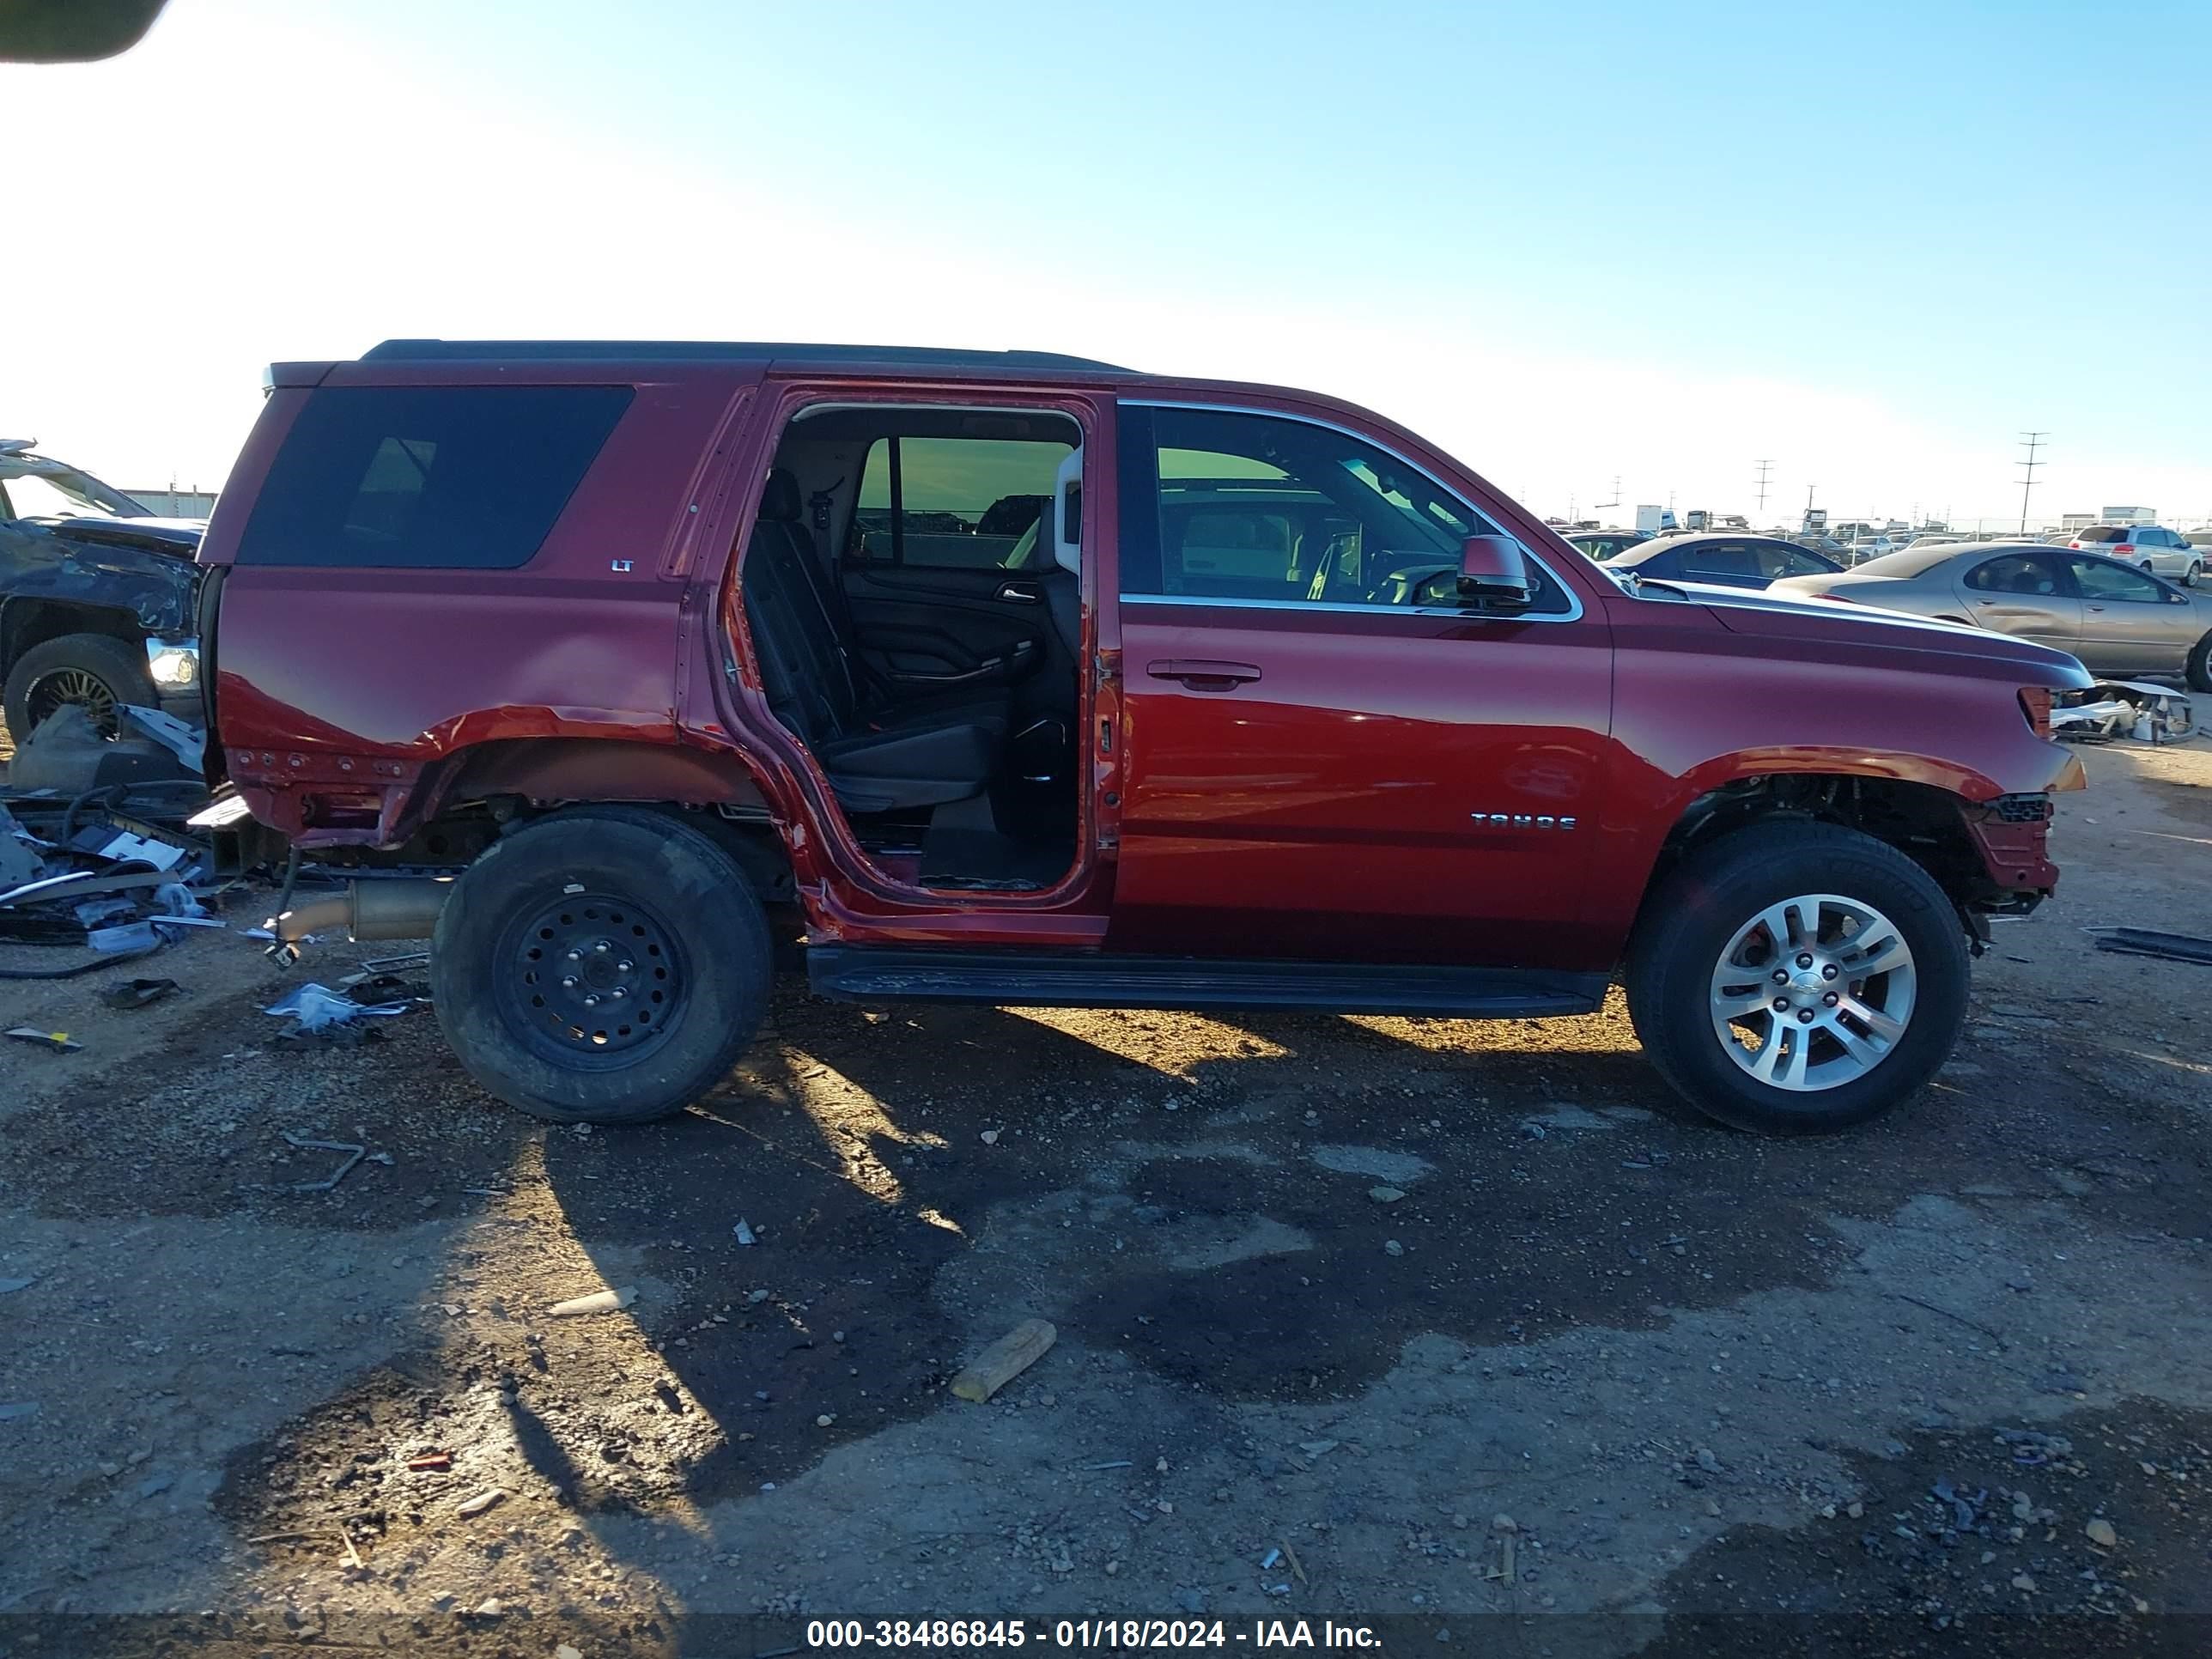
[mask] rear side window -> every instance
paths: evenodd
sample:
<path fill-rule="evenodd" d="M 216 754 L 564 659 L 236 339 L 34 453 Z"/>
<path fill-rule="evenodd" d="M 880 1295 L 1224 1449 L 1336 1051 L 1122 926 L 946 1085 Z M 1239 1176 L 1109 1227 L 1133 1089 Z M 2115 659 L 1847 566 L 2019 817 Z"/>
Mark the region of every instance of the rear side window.
<path fill-rule="evenodd" d="M 534 557 L 635 393 L 630 386 L 334 387 L 313 392 L 274 462 L 241 538 L 237 562 L 258 565 L 511 569 Z"/>
<path fill-rule="evenodd" d="M 943 568 L 1010 568 L 1015 552 L 1051 497 L 1056 471 L 1073 446 L 1066 442 L 893 435 L 875 441 L 866 460 L 848 556 L 860 561 Z M 1047 553 L 1027 560 L 1030 565 L 1049 565 Z"/>
<path fill-rule="evenodd" d="M 2126 540 L 2129 532 L 2121 527 L 2100 526 L 2085 527 L 2078 532 L 2076 539 L 2086 544 L 2112 544 Z"/>

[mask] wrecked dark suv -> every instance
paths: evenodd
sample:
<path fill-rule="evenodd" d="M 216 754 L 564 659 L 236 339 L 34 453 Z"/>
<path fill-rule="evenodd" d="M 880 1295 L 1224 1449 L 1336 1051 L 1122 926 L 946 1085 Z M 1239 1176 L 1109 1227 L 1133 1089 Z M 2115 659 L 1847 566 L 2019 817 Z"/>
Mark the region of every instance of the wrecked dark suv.
<path fill-rule="evenodd" d="M 763 1018 L 778 934 L 802 933 L 814 988 L 856 1000 L 1528 1017 L 1590 1012 L 1619 979 L 1647 1054 L 1688 1099 L 1732 1124 L 1793 1132 L 1861 1122 L 1913 1091 L 1951 1053 L 1990 917 L 2032 909 L 2057 878 L 2045 847 L 2053 794 L 2084 780 L 2048 732 L 2051 701 L 2087 684 L 2072 658 L 1999 635 L 1737 591 L 1613 580 L 1474 473 L 1415 434 L 1358 407 L 1298 391 L 1165 378 L 1051 355 L 794 346 L 391 342 L 354 362 L 281 364 L 203 545 L 212 764 L 259 818 L 315 857 L 444 867 L 294 902 L 278 934 L 431 935 L 437 1015 L 467 1070 L 499 1097 L 553 1121 L 635 1121 L 678 1109 L 720 1086 Z"/>
<path fill-rule="evenodd" d="M 71 704 L 83 708 L 97 732 L 112 736 L 124 705 L 155 708 L 180 719 L 198 720 L 201 713 L 196 614 L 198 569 L 193 559 L 205 526 L 199 520 L 162 518 L 81 470 L 35 453 L 29 441 L 0 441 L 0 710 L 18 744 L 57 710 Z"/>

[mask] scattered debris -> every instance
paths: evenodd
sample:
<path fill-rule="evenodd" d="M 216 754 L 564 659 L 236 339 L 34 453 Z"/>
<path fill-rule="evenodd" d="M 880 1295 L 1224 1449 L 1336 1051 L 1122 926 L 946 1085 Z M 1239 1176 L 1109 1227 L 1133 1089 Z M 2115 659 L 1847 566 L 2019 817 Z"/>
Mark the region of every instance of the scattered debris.
<path fill-rule="evenodd" d="M 40 1409 L 40 1402 L 27 1402 L 0 1403 L 0 1421 L 12 1420 L 37 1415 Z"/>
<path fill-rule="evenodd" d="M 504 1606 L 498 1597 L 488 1597 L 471 1611 L 471 1616 L 487 1619 L 500 1619 L 504 1613 Z"/>
<path fill-rule="evenodd" d="M 1377 1185 L 1369 1189 L 1368 1196 L 1376 1203 L 1386 1205 L 1394 1204 L 1404 1199 L 1407 1195 L 1403 1189 L 1386 1185 Z"/>
<path fill-rule="evenodd" d="M 1025 1321 L 987 1349 L 953 1378 L 949 1389 L 955 1396 L 977 1403 L 983 1403 L 1049 1350 L 1056 1340 L 1056 1328 L 1048 1321 L 1034 1317 Z"/>
<path fill-rule="evenodd" d="M 2090 1542 L 2104 1549 L 2112 1549 L 2118 1547 L 2118 1540 L 2116 1530 L 2110 1521 L 2100 1516 L 2094 1518 L 2086 1524 L 2084 1531 Z"/>
<path fill-rule="evenodd" d="M 394 1017 L 407 1012 L 414 1004 L 404 1000 L 367 1005 L 312 981 L 299 986 L 263 1011 L 269 1015 L 291 1018 L 295 1024 L 282 1036 L 287 1039 L 320 1033 L 359 1019 Z"/>
<path fill-rule="evenodd" d="M 750 1247 L 757 1243 L 757 1237 L 746 1220 L 741 1218 L 732 1230 L 738 1243 L 741 1246 Z"/>
<path fill-rule="evenodd" d="M 1282 1552 L 1280 1547 L 1270 1549 L 1259 1565 L 1261 1571 L 1272 1571 L 1282 1558 Z"/>
<path fill-rule="evenodd" d="M 439 1451 L 418 1455 L 408 1460 L 405 1466 L 410 1472 L 428 1472 L 448 1470 L 452 1466 L 452 1456 L 448 1452 Z"/>
<path fill-rule="evenodd" d="M 1100 1472 L 1133 1468 L 1132 1460 L 1122 1459 L 1101 1462 L 1082 1466 L 1085 1472 Z"/>
<path fill-rule="evenodd" d="M 1404 1248 L 1401 1242 L 1395 1239 L 1386 1240 L 1383 1247 L 1385 1254 L 1393 1257 L 1403 1256 Z"/>
<path fill-rule="evenodd" d="M 981 1132 L 980 1139 L 987 1146 L 994 1146 L 1000 1138 L 1001 1131 L 994 1128 Z"/>
<path fill-rule="evenodd" d="M 326 1151 L 347 1154 L 343 1161 L 331 1175 L 323 1181 L 294 1183 L 293 1190 L 301 1194 L 333 1190 L 352 1168 L 366 1156 L 366 1148 L 362 1146 L 305 1138 L 285 1131 L 282 1138 L 295 1149 Z"/>
<path fill-rule="evenodd" d="M 66 1032 L 54 1031 L 41 1031 L 31 1027 L 23 1026 L 9 1029 L 3 1035 L 9 1038 L 46 1047 L 57 1053 L 72 1053 L 80 1051 L 83 1045 L 70 1037 Z"/>
<path fill-rule="evenodd" d="M 2084 700 L 2069 707 L 2054 707 L 2050 714 L 2053 737 L 2074 740 L 2100 742 L 2124 737 L 2159 745 L 2188 740 L 2195 732 L 2192 707 L 2189 696 L 2173 689 L 2148 683 L 2100 680 L 2078 695 Z"/>
<path fill-rule="evenodd" d="M 0 1279 L 0 1294 L 12 1293 L 27 1288 L 35 1281 L 30 1277 Z"/>
<path fill-rule="evenodd" d="M 565 1318 L 592 1316 L 622 1310 L 631 1305 L 636 1294 L 635 1287 L 627 1286 L 617 1289 L 609 1289 L 568 1299 L 555 1304 L 546 1310 L 549 1317 Z"/>
<path fill-rule="evenodd" d="M 103 1000 L 111 1007 L 125 1011 L 143 1007 L 178 992 L 182 988 L 176 980 L 166 978 L 136 978 L 109 987 L 103 994 Z"/>
<path fill-rule="evenodd" d="M 507 1495 L 503 1488 L 491 1487 L 457 1504 L 455 1510 L 456 1515 L 465 1517 L 473 1516 L 483 1513 L 501 1502 Z"/>
<path fill-rule="evenodd" d="M 1310 1458 L 1317 1458 L 1334 1449 L 1341 1443 L 1333 1439 L 1316 1439 L 1299 1443 L 1300 1449 Z"/>
<path fill-rule="evenodd" d="M 2150 930 L 2122 927 L 2086 929 L 2096 935 L 2096 947 L 2099 951 L 2149 956 L 2166 959 L 2212 964 L 2212 939 Z"/>

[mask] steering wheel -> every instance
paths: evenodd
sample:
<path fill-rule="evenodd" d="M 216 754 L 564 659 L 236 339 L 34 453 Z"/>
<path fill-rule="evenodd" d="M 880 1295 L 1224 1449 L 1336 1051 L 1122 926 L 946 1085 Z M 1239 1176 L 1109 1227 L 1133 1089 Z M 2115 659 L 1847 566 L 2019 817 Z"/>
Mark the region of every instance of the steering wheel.
<path fill-rule="evenodd" d="M 1457 605 L 1458 566 L 1426 558 L 1388 570 L 1364 596 L 1364 603 L 1393 605 Z"/>

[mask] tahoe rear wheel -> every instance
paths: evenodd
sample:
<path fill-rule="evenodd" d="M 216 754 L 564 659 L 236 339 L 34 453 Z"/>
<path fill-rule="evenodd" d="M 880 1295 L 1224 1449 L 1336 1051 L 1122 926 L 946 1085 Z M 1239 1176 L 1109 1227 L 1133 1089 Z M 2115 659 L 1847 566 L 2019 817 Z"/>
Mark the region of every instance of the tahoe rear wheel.
<path fill-rule="evenodd" d="M 1968 989 L 1968 955 L 1959 916 L 1946 894 L 1920 866 L 1890 846 L 1842 826 L 1793 822 L 1758 825 L 1728 835 L 1689 858 L 1651 897 L 1630 950 L 1626 988 L 1632 1018 L 1644 1049 L 1667 1080 L 1705 1113 L 1739 1127 L 1772 1133 L 1820 1133 L 1864 1122 L 1890 1109 L 1926 1081 L 1950 1054 L 1963 1023 Z"/>
<path fill-rule="evenodd" d="M 562 812 L 505 836 L 462 875 L 436 924 L 431 970 L 434 1007 L 449 1042 L 473 1079 L 499 1098 L 549 1121 L 637 1123 L 678 1111 L 723 1079 L 753 1037 L 767 1005 L 772 971 L 770 939 L 759 901 L 746 875 L 712 839 L 674 817 L 639 808 L 599 807 Z"/>

